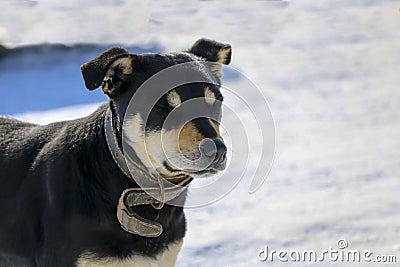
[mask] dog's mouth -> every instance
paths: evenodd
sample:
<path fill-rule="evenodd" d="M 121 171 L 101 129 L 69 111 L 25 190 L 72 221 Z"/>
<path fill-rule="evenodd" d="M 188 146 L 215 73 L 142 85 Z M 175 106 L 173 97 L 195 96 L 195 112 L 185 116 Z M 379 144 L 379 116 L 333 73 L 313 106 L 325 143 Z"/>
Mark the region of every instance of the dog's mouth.
<path fill-rule="evenodd" d="M 171 157 L 167 157 L 162 162 L 166 170 L 168 170 L 171 175 L 180 174 L 184 173 L 195 178 L 205 178 L 216 174 L 224 170 L 227 164 L 227 149 L 222 140 L 205 138 L 198 144 L 198 148 L 194 152 L 189 150 L 182 150 L 178 153 L 169 155 Z"/>
<path fill-rule="evenodd" d="M 163 162 L 164 167 L 169 171 L 172 173 L 181 173 L 183 172 L 189 175 L 200 176 L 211 176 L 216 174 L 224 170 L 226 166 L 226 160 L 224 160 L 224 161 L 212 163 L 207 167 L 203 169 L 198 170 L 198 169 L 191 168 L 179 169 L 174 166 L 170 162 L 166 161 Z"/>

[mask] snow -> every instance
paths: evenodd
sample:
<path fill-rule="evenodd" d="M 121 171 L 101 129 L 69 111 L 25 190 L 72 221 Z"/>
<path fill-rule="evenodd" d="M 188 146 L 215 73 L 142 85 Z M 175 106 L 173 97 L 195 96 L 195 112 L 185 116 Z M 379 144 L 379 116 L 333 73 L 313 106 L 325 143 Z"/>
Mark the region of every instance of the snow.
<path fill-rule="evenodd" d="M 18 60 L 8 58 L 0 63 L 0 113 L 40 123 L 73 118 L 88 114 L 106 99 L 99 90 L 91 93 L 85 89 L 79 71 L 79 66 L 102 50 L 106 45 L 115 43 L 129 46 L 131 51 L 168 51 L 188 48 L 197 38 L 204 36 L 231 43 L 233 47 L 232 66 L 241 70 L 257 84 L 269 102 L 276 125 L 276 153 L 274 163 L 266 183 L 254 194 L 248 194 L 249 177 L 245 177 L 233 191 L 217 203 L 200 208 L 187 209 L 188 227 L 187 235 L 177 266 L 292 266 L 294 263 L 262 262 L 257 261 L 257 252 L 266 245 L 273 249 L 313 249 L 320 251 L 334 247 L 338 238 L 345 238 L 349 243 L 349 249 L 368 249 L 377 254 L 397 255 L 400 260 L 400 201 L 399 197 L 400 135 L 400 61 L 399 2 L 382 0 L 326 1 L 299 0 L 295 1 L 176 1 L 177 7 L 167 1 L 103 1 L 56 3 L 52 1 L 4 1 L 0 3 L 1 10 L 14 10 L 0 16 L 0 41 L 9 46 L 46 42 L 71 44 L 80 43 L 100 43 L 96 48 L 48 54 L 43 63 L 32 67 L 33 60 L 21 67 L 20 63 L 29 60 L 27 54 Z M 244 80 L 228 70 L 225 81 L 233 89 Z M 323 266 L 332 264 L 327 260 L 312 266 Z M 358 266 L 359 264 L 340 262 L 340 266 Z M 296 263 L 300 266 L 310 265 L 306 263 Z M 379 266 L 375 262 L 367 266 Z M 51 65 L 47 58 L 53 58 Z"/>

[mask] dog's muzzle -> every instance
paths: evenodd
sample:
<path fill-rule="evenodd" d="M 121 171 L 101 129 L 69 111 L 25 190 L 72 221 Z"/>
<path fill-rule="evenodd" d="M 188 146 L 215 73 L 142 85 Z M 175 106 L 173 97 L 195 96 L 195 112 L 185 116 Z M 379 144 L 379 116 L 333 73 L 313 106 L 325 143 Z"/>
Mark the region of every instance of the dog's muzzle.
<path fill-rule="evenodd" d="M 219 171 L 220 171 L 224 169 L 226 165 L 226 157 L 227 149 L 225 145 L 222 141 L 218 139 L 213 139 L 207 138 L 203 140 L 202 140 L 199 145 L 199 149 L 202 155 L 204 155 L 206 158 L 210 163 L 208 167 L 208 169 L 213 169 Z"/>

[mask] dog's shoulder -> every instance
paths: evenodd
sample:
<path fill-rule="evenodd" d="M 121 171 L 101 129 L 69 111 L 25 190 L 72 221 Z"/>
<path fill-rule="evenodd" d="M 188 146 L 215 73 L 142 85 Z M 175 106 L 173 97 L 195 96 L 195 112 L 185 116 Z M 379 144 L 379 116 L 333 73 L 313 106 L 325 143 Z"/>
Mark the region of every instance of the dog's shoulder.
<path fill-rule="evenodd" d="M 41 126 L 34 124 L 30 123 L 21 121 L 11 118 L 0 116 L 0 158 L 12 160 L 14 160 L 22 154 L 26 153 L 27 149 L 34 147 L 35 139 L 39 138 L 33 134 Z"/>
<path fill-rule="evenodd" d="M 28 129 L 28 131 L 32 128 L 37 127 L 38 125 L 22 121 L 16 119 L 3 116 L 0 116 L 0 140 L 2 141 L 0 144 L 5 144 L 3 143 L 7 140 L 5 139 L 11 139 L 20 137 L 21 138 L 26 135 Z"/>
<path fill-rule="evenodd" d="M 39 125 L 5 117 L 0 117 L 0 166 L 4 164 L 15 165 L 26 168 L 30 168 L 42 160 L 54 158 L 57 153 L 63 153 L 81 149 L 82 144 L 86 145 L 95 140 L 98 135 L 102 134 L 103 119 L 108 105 L 104 104 L 91 114 L 85 117 L 73 120 L 56 122 L 45 125 Z"/>
<path fill-rule="evenodd" d="M 18 127 L 24 127 L 35 126 L 35 124 L 30 123 L 22 121 L 12 118 L 4 116 L 0 116 L 0 129 L 3 128 L 8 128 L 12 129 Z"/>

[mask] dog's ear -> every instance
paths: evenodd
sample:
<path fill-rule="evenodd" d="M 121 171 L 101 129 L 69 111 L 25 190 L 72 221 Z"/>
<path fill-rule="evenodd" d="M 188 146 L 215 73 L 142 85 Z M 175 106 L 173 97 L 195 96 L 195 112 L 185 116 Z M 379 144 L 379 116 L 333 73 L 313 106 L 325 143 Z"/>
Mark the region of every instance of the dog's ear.
<path fill-rule="evenodd" d="M 135 56 L 124 49 L 115 47 L 104 52 L 94 59 L 82 65 L 81 70 L 87 89 L 92 90 L 96 89 L 101 85 L 103 92 L 109 96 L 113 96 L 121 86 L 127 76 L 132 74 L 133 70 L 133 63 Z"/>
<path fill-rule="evenodd" d="M 232 49 L 230 44 L 220 43 L 216 41 L 204 38 L 203 38 L 196 41 L 195 43 L 189 51 L 189 52 L 205 59 L 212 62 L 219 63 L 212 67 L 212 70 L 221 78 L 223 74 L 220 63 L 227 65 L 231 62 Z"/>
<path fill-rule="evenodd" d="M 196 55 L 204 58 L 208 61 L 215 62 L 222 64 L 228 65 L 230 63 L 232 50 L 230 44 L 226 44 L 220 43 L 209 39 L 204 38 L 197 40 L 190 50 L 190 52 Z"/>

